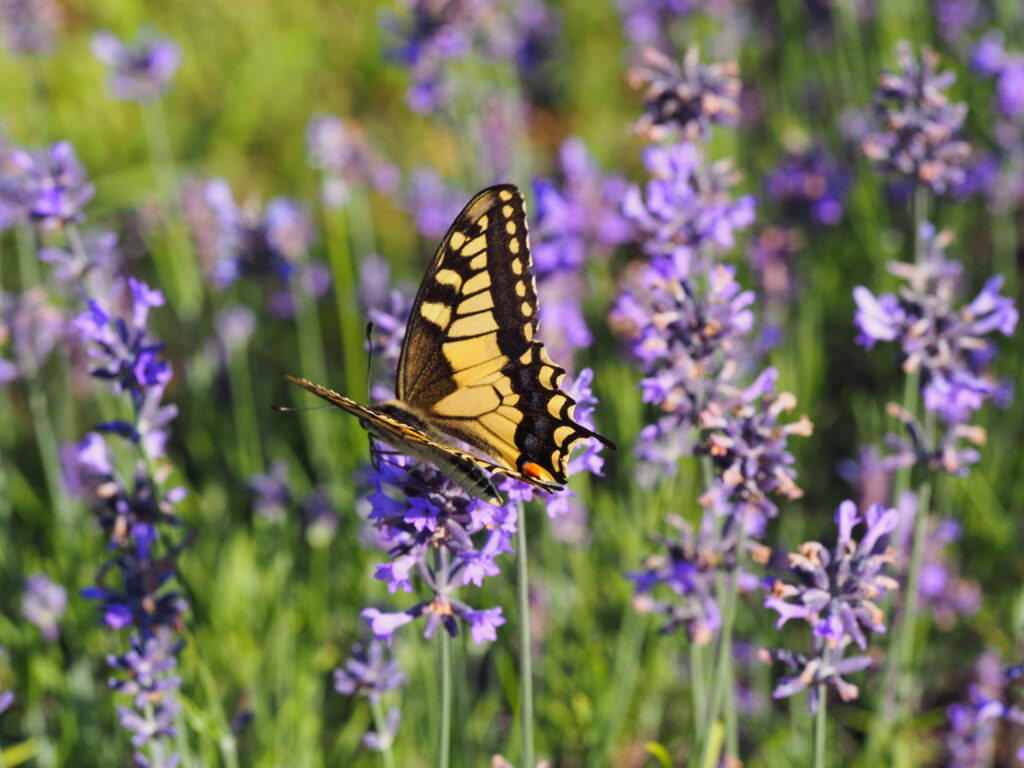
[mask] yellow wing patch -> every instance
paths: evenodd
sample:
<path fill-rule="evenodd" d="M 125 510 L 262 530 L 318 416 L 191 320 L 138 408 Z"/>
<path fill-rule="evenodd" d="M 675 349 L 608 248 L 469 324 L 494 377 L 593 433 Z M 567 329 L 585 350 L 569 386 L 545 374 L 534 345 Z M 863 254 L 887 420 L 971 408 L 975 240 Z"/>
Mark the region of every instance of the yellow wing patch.
<path fill-rule="evenodd" d="M 537 340 L 537 297 L 522 196 L 513 185 L 501 185 L 480 191 L 463 209 L 438 247 L 414 301 L 399 360 L 395 400 L 368 408 L 305 380 L 290 380 L 357 416 L 371 433 L 398 449 L 452 468 L 461 480 L 460 485 L 481 498 L 491 493 L 469 467 L 510 476 L 547 490 L 558 490 L 566 480 L 566 467 L 573 445 L 592 437 L 614 449 L 612 442 L 574 420 L 574 400 L 559 387 L 565 371 L 550 360 L 542 343 Z M 465 444 L 474 454 L 457 448 L 449 439 Z"/>

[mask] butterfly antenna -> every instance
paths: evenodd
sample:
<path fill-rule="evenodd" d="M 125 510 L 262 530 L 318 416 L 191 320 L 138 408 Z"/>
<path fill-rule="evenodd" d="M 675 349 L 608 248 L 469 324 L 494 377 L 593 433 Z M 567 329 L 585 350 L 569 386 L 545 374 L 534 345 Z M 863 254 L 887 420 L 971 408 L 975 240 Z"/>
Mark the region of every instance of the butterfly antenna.
<path fill-rule="evenodd" d="M 371 386 L 372 360 L 373 350 L 372 338 L 373 326 L 373 321 L 368 321 L 366 328 L 367 367 L 366 384 L 367 397 L 369 398 L 370 394 Z"/>
<path fill-rule="evenodd" d="M 291 407 L 272 404 L 270 407 L 275 411 L 284 413 L 299 412 L 334 408 L 330 405 L 328 405 L 301 407 Z"/>

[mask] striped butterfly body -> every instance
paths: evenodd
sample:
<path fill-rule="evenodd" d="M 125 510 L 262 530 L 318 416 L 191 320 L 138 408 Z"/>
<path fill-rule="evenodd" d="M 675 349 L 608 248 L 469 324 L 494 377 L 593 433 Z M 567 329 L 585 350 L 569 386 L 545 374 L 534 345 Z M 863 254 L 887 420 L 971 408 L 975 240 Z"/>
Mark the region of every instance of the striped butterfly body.
<path fill-rule="evenodd" d="M 490 475 L 495 474 L 516 478 L 547 491 L 560 490 L 566 481 L 566 466 L 573 447 L 591 437 L 614 449 L 614 443 L 574 420 L 574 401 L 560 386 L 565 371 L 550 360 L 543 343 L 536 339 L 538 306 L 522 195 L 513 185 L 497 185 L 478 193 L 456 218 L 440 244 L 420 286 L 411 311 L 399 359 L 395 400 L 365 406 L 306 379 L 286 378 L 357 417 L 373 437 L 414 458 L 435 463 L 464 491 L 495 505 L 502 503 Z"/>

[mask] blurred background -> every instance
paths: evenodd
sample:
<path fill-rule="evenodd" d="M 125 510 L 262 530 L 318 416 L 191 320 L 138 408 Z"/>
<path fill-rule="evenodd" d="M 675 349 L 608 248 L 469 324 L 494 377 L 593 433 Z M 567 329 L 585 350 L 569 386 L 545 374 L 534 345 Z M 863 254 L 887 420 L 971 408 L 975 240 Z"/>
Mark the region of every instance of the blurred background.
<path fill-rule="evenodd" d="M 722 194 L 754 197 L 756 216 L 724 251 L 742 286 L 756 291 L 754 345 L 815 425 L 814 435 L 790 443 L 803 497 L 781 502 L 764 540 L 781 554 L 814 536 L 830 543 L 838 501 L 884 498 L 889 481 L 868 449 L 895 427 L 884 406 L 903 395 L 903 376 L 893 348 L 856 346 L 852 289 L 897 290 L 885 265 L 911 247 L 908 192 L 876 171 L 860 150 L 880 70 L 896 67 L 896 42 L 932 45 L 955 78 L 948 97 L 969 107 L 962 135 L 973 147 L 970 177 L 936 200 L 929 217 L 955 236 L 948 250 L 963 266 L 968 301 L 995 272 L 1005 276 L 1004 295 L 1019 297 L 1019 229 L 1024 180 L 1019 83 L 1001 74 L 1020 64 L 1022 7 L 1017 0 L 941 0 L 898 3 L 730 0 L 514 0 L 473 3 L 270 0 L 146 3 L 129 0 L 0 0 L 0 153 L 69 141 L 94 192 L 74 227 L 27 228 L 0 222 L 0 436 L 0 689 L 15 697 L 0 719 L 0 754 L 5 765 L 115 767 L 131 764 L 131 729 L 118 711 L 132 695 L 109 687 L 108 654 L 124 654 L 129 640 L 91 593 L 112 555 L 111 535 L 75 484 L 69 455 L 95 424 L 123 418 L 125 403 L 94 377 L 75 322 L 108 274 L 143 279 L 167 299 L 149 312 L 148 331 L 173 369 L 162 398 L 179 409 L 160 454 L 161 487 L 188 489 L 177 503 L 175 606 L 181 607 L 180 703 L 174 742 L 184 765 L 309 766 L 382 764 L 360 741 L 373 724 L 367 702 L 335 692 L 332 673 L 368 635 L 361 609 L 411 603 L 372 577 L 380 556 L 367 523 L 366 439 L 356 420 L 333 412 L 275 413 L 270 404 L 309 405 L 312 398 L 287 388 L 282 374 L 303 375 L 366 402 L 365 322 L 397 310 L 388 285 L 411 297 L 437 242 L 471 193 L 493 182 L 515 182 L 525 193 L 536 253 L 580 248 L 572 283 L 541 285 L 541 307 L 575 297 L 586 335 L 556 322 L 541 332 L 572 374 L 593 367 L 597 426 L 621 447 L 606 457 L 605 476 L 580 478 L 572 514 L 550 521 L 534 503 L 532 593 L 538 754 L 561 766 L 683 765 L 691 757 L 687 637 L 634 610 L 627 572 L 639 569 L 668 513 L 697 518 L 700 467 L 685 458 L 671 481 L 656 482 L 632 448 L 656 412 L 640 398 L 641 371 L 607 319 L 632 264 L 643 258 L 640 239 L 620 211 L 628 184 L 644 183 L 643 95 L 627 81 L 647 44 L 678 60 L 695 43 L 702 62 L 737 61 L 743 86 L 732 125 L 715 128 L 705 147 L 711 161 L 730 159 L 736 186 Z M 954 525 L 931 562 L 962 599 L 922 630 L 918 670 L 924 670 L 919 715 L 899 734 L 908 765 L 950 765 L 946 705 L 965 696 L 975 661 L 988 651 L 1007 664 L 1019 659 L 1022 610 L 1020 403 L 1009 390 L 976 418 L 989 438 L 968 477 L 946 477 L 936 484 L 934 512 Z M 501 572 L 466 600 L 504 607 L 509 620 L 493 644 L 455 638 L 456 712 L 453 766 L 489 766 L 492 754 L 515 755 L 514 715 L 518 698 L 512 555 Z M 779 643 L 762 594 L 744 596 L 737 617 L 744 765 L 807 766 L 810 725 L 802 699 L 771 699 L 776 672 L 752 659 L 757 646 Z M 403 712 L 393 747 L 397 766 L 430 766 L 436 734 L 436 647 L 411 626 L 399 632 L 391 649 L 408 681 L 384 700 Z M 858 677 L 863 697 L 830 710 L 842 764 L 855 764 L 881 695 L 878 666 Z M 59 277 L 60 256 L 37 260 L 33 248 L 64 248 L 79 235 L 92 255 L 102 231 L 117 234 L 116 250 L 91 285 Z M 177 47 L 177 66 L 135 61 L 142 83 L 110 81 L 121 51 L 97 34 L 105 29 L 126 41 L 166 38 Z M 999 378 L 1019 380 L 1022 342 L 999 338 Z M 978 65 L 978 45 L 1001 30 L 1003 67 Z M 1005 728 L 996 734 L 998 760 L 1010 760 L 1015 736 Z"/>

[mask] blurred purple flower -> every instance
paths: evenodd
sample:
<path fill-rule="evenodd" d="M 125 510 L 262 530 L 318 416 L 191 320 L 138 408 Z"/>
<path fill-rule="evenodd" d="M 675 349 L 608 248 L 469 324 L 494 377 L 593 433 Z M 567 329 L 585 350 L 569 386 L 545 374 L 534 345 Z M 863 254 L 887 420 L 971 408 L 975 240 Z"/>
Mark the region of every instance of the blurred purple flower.
<path fill-rule="evenodd" d="M 884 614 L 875 601 L 880 596 L 898 589 L 898 583 L 882 571 L 895 560 L 892 548 L 887 546 L 887 537 L 898 525 L 898 512 L 878 505 L 868 508 L 862 519 L 853 501 L 845 501 L 840 504 L 835 517 L 839 532 L 835 549 L 829 550 L 818 542 L 807 542 L 789 556 L 789 569 L 799 580 L 798 584 L 766 579 L 769 594 L 764 606 L 779 613 L 776 629 L 793 619 L 806 621 L 812 627 L 813 655 L 809 657 L 786 650 L 765 651 L 761 654 L 765 661 L 780 661 L 796 673 L 782 678 L 773 693 L 774 698 L 787 697 L 809 688 L 808 708 L 813 715 L 816 711 L 823 688 L 835 688 L 844 701 L 855 699 L 859 692 L 856 686 L 844 680 L 842 676 L 869 666 L 871 662 L 868 656 L 844 657 L 846 647 L 853 643 L 863 651 L 867 649 L 867 632 L 885 633 Z M 867 526 L 859 543 L 852 538 L 853 528 L 862 522 Z"/>
<path fill-rule="evenodd" d="M 1024 708 L 1013 702 L 1022 674 L 1021 666 L 1005 667 L 995 652 L 985 651 L 975 665 L 974 678 L 964 699 L 947 707 L 949 731 L 945 737 L 949 768 L 978 768 L 992 764 L 996 754 L 996 744 L 1000 721 L 1016 726 L 1024 725 Z M 1024 760 L 1024 747 L 1016 751 L 1016 761 Z"/>
<path fill-rule="evenodd" d="M 649 147 L 644 151 L 644 163 L 652 177 L 642 192 L 639 186 L 630 185 L 623 199 L 623 213 L 644 237 L 644 250 L 650 254 L 675 254 L 690 260 L 695 259 L 699 248 L 710 247 L 719 250 L 731 249 L 735 244 L 735 233 L 751 225 L 755 216 L 755 199 L 748 195 L 733 200 L 729 189 L 738 181 L 730 163 L 724 159 L 705 169 L 697 145 L 687 143 Z"/>
<path fill-rule="evenodd" d="M 781 204 L 785 216 L 796 221 L 807 221 L 827 226 L 835 225 L 842 219 L 844 209 L 843 202 L 849 182 L 845 174 L 841 172 L 835 161 L 820 148 L 815 148 L 805 152 L 788 154 L 779 166 L 766 178 L 765 186 L 769 195 Z"/>
<path fill-rule="evenodd" d="M 451 95 L 446 69 L 446 62 L 464 58 L 471 50 L 486 17 L 496 11 L 496 0 L 405 0 L 409 15 L 406 19 L 394 14 L 384 15 L 380 23 L 395 41 L 390 53 L 392 60 L 409 70 L 412 81 L 406 95 L 408 106 L 416 112 L 430 113 L 446 105 Z"/>
<path fill-rule="evenodd" d="M 329 208 L 336 208 L 345 204 L 354 190 L 370 187 L 389 195 L 397 192 L 400 182 L 400 172 L 396 167 L 379 156 L 370 146 L 363 132 L 352 124 L 332 115 L 318 115 L 311 118 L 306 130 L 306 144 L 309 164 L 323 174 L 320 191 L 322 203 Z"/>
<path fill-rule="evenodd" d="M 740 115 L 739 98 L 742 87 L 737 63 L 733 61 L 706 65 L 699 62 L 699 49 L 695 46 L 689 46 L 681 64 L 654 48 L 645 48 L 642 53 L 642 64 L 629 72 L 631 86 L 645 89 L 645 105 L 643 114 L 633 128 L 651 141 L 672 138 L 693 141 L 710 138 L 711 123 L 734 124 Z"/>
<path fill-rule="evenodd" d="M 904 468 L 920 466 L 931 472 L 943 472 L 963 477 L 970 475 L 970 467 L 980 461 L 981 455 L 977 447 L 983 446 L 987 440 L 987 434 L 984 428 L 964 423 L 942 423 L 936 431 L 931 444 L 927 443 L 924 429 L 917 419 L 895 403 L 890 403 L 887 408 L 888 414 L 902 423 L 907 433 L 906 438 L 889 432 L 883 438 L 883 443 L 890 452 L 882 458 L 881 467 L 887 472 L 892 473 Z"/>
<path fill-rule="evenodd" d="M 80 248 L 42 247 L 39 252 L 40 260 L 51 265 L 51 277 L 59 284 L 68 286 L 87 281 L 97 291 L 114 292 L 118 289 L 119 277 L 123 264 L 123 258 L 118 246 L 118 235 L 108 231 L 99 230 L 86 233 L 82 239 Z"/>
<path fill-rule="evenodd" d="M 933 0 L 933 12 L 939 34 L 947 44 L 956 45 L 970 32 L 979 19 L 979 0 Z"/>
<path fill-rule="evenodd" d="M 13 691 L 8 690 L 6 691 L 0 690 L 0 716 L 13 705 L 15 698 Z M 0 655 L 4 653 L 4 648 L 0 645 Z"/>
<path fill-rule="evenodd" d="M 619 207 L 627 185 L 623 177 L 616 175 L 603 175 L 581 139 L 571 136 L 562 144 L 559 154 L 562 183 L 543 177 L 534 180 L 533 189 L 537 204 L 537 213 L 531 227 L 531 238 L 534 261 L 538 276 L 542 281 L 548 273 L 558 270 L 575 270 L 597 255 L 608 257 L 612 248 L 628 241 L 631 235 L 630 223 L 621 215 Z"/>
<path fill-rule="evenodd" d="M 294 502 L 289 482 L 289 472 L 287 463 L 281 460 L 276 460 L 272 464 L 268 472 L 254 475 L 248 480 L 248 488 L 253 494 L 253 508 L 257 514 L 271 521 L 278 522 L 283 521 Z"/>
<path fill-rule="evenodd" d="M 864 153 L 882 171 L 925 184 L 934 194 L 941 194 L 963 181 L 971 147 L 956 137 L 963 125 L 967 110 L 966 104 L 951 104 L 945 92 L 956 80 L 952 71 L 938 72 L 939 57 L 930 47 L 922 47 L 919 60 L 908 42 L 904 41 L 897 46 L 898 72 L 884 70 L 879 77 L 880 87 L 874 94 L 874 107 L 877 123 L 876 129 L 864 137 L 861 147 Z"/>
<path fill-rule="evenodd" d="M 374 701 L 380 701 L 382 694 L 404 685 L 406 679 L 395 660 L 386 661 L 384 645 L 377 641 L 372 641 L 365 650 L 359 643 L 353 646 L 351 658 L 345 662 L 345 666 L 334 670 L 334 687 L 337 692 L 344 695 L 363 695 Z"/>
<path fill-rule="evenodd" d="M 94 33 L 91 42 L 93 54 L 109 68 L 108 87 L 116 99 L 135 102 L 150 102 L 159 98 L 165 91 L 180 64 L 180 49 L 172 39 L 148 32 L 140 34 L 132 43 L 125 43 L 112 32 L 106 30 Z"/>
<path fill-rule="evenodd" d="M 9 148 L 0 154 L 0 230 L 29 221 L 36 222 L 43 230 L 59 230 L 66 224 L 84 220 L 84 206 L 94 197 L 95 187 L 88 181 L 85 172 L 70 142 L 60 140 L 46 149 L 32 150 Z"/>
<path fill-rule="evenodd" d="M 929 518 L 926 522 L 926 527 L 919 584 L 919 601 L 923 611 L 930 613 L 939 628 L 946 631 L 952 629 L 958 616 L 970 617 L 980 609 L 982 602 L 982 592 L 979 583 L 960 577 L 955 558 L 948 555 L 947 548 L 960 539 L 962 532 L 960 525 L 952 518 L 943 519 Z M 910 562 L 915 515 L 918 511 L 917 496 L 912 492 L 907 492 L 898 500 L 897 509 L 900 514 L 900 524 L 894 536 L 894 543 L 899 554 L 901 564 Z M 905 567 L 901 578 L 906 583 Z"/>
<path fill-rule="evenodd" d="M 690 524 L 678 516 L 669 514 L 665 521 L 674 531 L 671 536 L 659 537 L 654 541 L 666 551 L 662 554 L 648 556 L 643 563 L 643 570 L 625 574 L 635 585 L 634 608 L 641 613 L 656 613 L 666 618 L 666 624 L 658 631 L 666 633 L 682 627 L 692 643 L 700 645 L 710 642 L 720 628 L 721 618 L 716 595 L 716 581 L 723 572 L 732 572 L 739 567 L 737 527 L 731 528 L 724 538 L 714 531 L 714 518 L 706 515 L 699 531 L 695 532 Z M 757 578 L 741 571 L 738 584 L 743 593 L 757 587 Z M 664 600 L 653 597 L 653 592 L 666 587 L 670 598 Z M 764 553 L 763 548 L 750 546 L 746 547 Z"/>
<path fill-rule="evenodd" d="M 971 68 L 977 73 L 988 76 L 996 76 L 1003 67 L 1006 56 L 1003 33 L 999 30 L 989 30 L 978 42 L 972 50 L 970 64 Z"/>
<path fill-rule="evenodd" d="M 769 225 L 750 241 L 747 248 L 748 262 L 758 280 L 761 293 L 767 303 L 784 303 L 794 298 L 797 292 L 798 255 L 804 246 L 804 236 L 800 230 Z"/>
<path fill-rule="evenodd" d="M 961 308 L 953 308 L 960 286 L 961 264 L 946 259 L 942 251 L 952 238 L 947 232 L 936 233 L 933 226 L 925 223 L 922 233 L 927 253 L 920 264 L 890 263 L 888 270 L 907 283 L 898 295 L 887 293 L 876 296 L 861 285 L 853 290 L 857 308 L 855 320 L 859 333 L 858 342 L 870 350 L 877 341 L 894 341 L 900 344 L 904 371 L 920 370 L 925 407 L 938 413 L 946 422 L 965 422 L 997 391 L 997 385 L 982 373 L 992 357 L 985 337 L 996 331 L 1010 337 L 1014 332 L 1019 315 L 1012 299 L 999 294 L 1004 278 L 996 276 L 989 279 L 977 297 Z"/>
<path fill-rule="evenodd" d="M 27 578 L 22 601 L 22 615 L 41 630 L 44 639 L 49 643 L 57 639 L 59 632 L 59 621 L 63 616 L 67 606 L 67 594 L 64 587 L 40 573 L 34 573 Z"/>
<path fill-rule="evenodd" d="M 0 292 L 0 350 L 9 345 L 11 361 L 0 360 L 3 369 L 0 373 L 0 384 L 19 378 L 31 378 L 36 375 L 58 343 L 65 339 L 69 330 L 67 319 L 62 308 L 52 304 L 48 293 L 43 287 L 34 287 L 19 295 Z"/>
<path fill-rule="evenodd" d="M 671 45 L 668 39 L 667 34 L 673 23 L 690 15 L 701 6 L 700 0 L 616 0 L 616 7 L 622 18 L 625 36 L 636 46 L 653 46 L 662 50 L 669 50 Z"/>
<path fill-rule="evenodd" d="M 362 746 L 367 749 L 380 752 L 387 750 L 396 736 L 401 720 L 401 712 L 399 708 L 393 706 L 388 712 L 381 732 L 369 731 L 365 733 L 361 741 Z"/>
<path fill-rule="evenodd" d="M 6 46 L 11 52 L 19 54 L 44 54 L 52 52 L 56 47 L 55 34 L 61 21 L 61 11 L 55 0 L 0 0 L 0 20 L 5 29 Z"/>
<path fill-rule="evenodd" d="M 464 205 L 467 195 L 460 190 L 450 185 L 430 166 L 418 166 L 411 171 L 403 196 L 405 209 L 414 216 L 417 229 L 423 237 L 429 240 L 439 240 L 445 233 Z"/>

